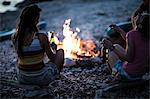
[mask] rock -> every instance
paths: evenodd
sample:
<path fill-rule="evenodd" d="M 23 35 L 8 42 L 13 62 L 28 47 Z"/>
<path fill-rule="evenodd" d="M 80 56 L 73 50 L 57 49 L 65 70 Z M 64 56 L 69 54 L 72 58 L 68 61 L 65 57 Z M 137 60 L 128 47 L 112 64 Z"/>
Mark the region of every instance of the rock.
<path fill-rule="evenodd" d="M 143 75 L 142 79 L 146 80 L 150 80 L 150 73 L 145 73 L 147 74 Z"/>
<path fill-rule="evenodd" d="M 39 98 L 46 97 L 50 97 L 50 96 L 47 90 L 43 89 L 39 89 L 41 90 L 26 90 L 23 97 L 26 98 L 33 98 L 34 97 Z"/>
<path fill-rule="evenodd" d="M 65 58 L 64 66 L 72 66 L 76 65 L 75 61 L 73 61 L 73 60 L 69 58 Z"/>
<path fill-rule="evenodd" d="M 2 4 L 6 6 L 10 5 L 12 3 L 9 1 L 3 1 Z"/>
<path fill-rule="evenodd" d="M 104 12 L 97 12 L 96 15 L 101 16 L 106 16 L 108 15 Z"/>
<path fill-rule="evenodd" d="M 90 59 L 92 62 L 101 63 L 102 63 L 102 60 L 98 57 L 93 57 Z"/>
<path fill-rule="evenodd" d="M 14 72 L 15 67 L 11 67 L 10 69 L 5 72 L 7 73 Z"/>
<path fill-rule="evenodd" d="M 95 96 L 94 99 L 100 99 L 102 97 L 102 93 L 103 93 L 102 89 L 98 89 L 100 90 L 96 90 Z"/>

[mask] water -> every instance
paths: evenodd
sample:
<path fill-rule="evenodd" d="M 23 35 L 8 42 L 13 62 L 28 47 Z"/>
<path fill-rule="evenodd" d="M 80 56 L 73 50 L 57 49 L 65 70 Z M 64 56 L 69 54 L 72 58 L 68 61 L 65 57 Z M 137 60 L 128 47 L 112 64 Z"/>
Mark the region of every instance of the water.
<path fill-rule="evenodd" d="M 23 0 L 0 0 L 0 13 L 3 13 L 7 11 L 13 11 L 17 10 L 17 7 L 14 6 L 19 3 L 25 1 Z M 5 5 L 1 4 L 5 1 L 10 1 L 11 2 L 10 5 Z"/>

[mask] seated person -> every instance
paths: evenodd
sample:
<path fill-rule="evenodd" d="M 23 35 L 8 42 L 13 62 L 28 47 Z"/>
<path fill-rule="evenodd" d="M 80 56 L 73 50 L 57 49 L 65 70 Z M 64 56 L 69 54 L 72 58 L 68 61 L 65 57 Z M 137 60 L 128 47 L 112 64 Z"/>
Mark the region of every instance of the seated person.
<path fill-rule="evenodd" d="M 37 25 L 39 18 L 41 9 L 36 5 L 32 5 L 25 8 L 24 8 L 21 14 L 19 23 L 17 28 L 17 32 L 13 35 L 12 34 L 12 39 L 15 49 L 17 53 L 18 59 L 17 74 L 18 72 L 18 79 L 20 83 L 28 84 L 41 85 L 47 85 L 56 78 L 56 75 L 62 70 L 64 61 L 64 51 L 61 49 L 57 50 L 57 53 L 53 53 L 50 48 L 50 46 L 47 35 L 43 33 L 39 33 L 37 26 Z M 45 64 L 43 60 L 46 54 L 50 60 L 51 61 L 47 64 Z"/>
<path fill-rule="evenodd" d="M 129 80 L 132 80 L 141 79 L 141 77 L 145 74 L 148 69 L 147 67 L 149 66 L 149 43 L 150 45 L 149 40 L 149 14 L 144 14 L 146 15 L 139 15 L 137 18 L 136 22 L 137 26 L 136 30 L 132 30 L 127 33 L 126 33 L 120 28 L 116 26 L 115 25 L 114 30 L 120 33 L 124 40 L 125 38 L 126 42 L 126 49 L 123 49 L 120 45 L 116 44 L 118 45 L 113 44 L 110 40 L 106 39 L 103 39 L 103 43 L 104 47 L 108 48 L 110 50 L 108 60 L 108 64 L 109 62 L 111 69 L 112 67 L 112 72 L 116 71 L 118 75 L 118 73 L 123 77 Z"/>

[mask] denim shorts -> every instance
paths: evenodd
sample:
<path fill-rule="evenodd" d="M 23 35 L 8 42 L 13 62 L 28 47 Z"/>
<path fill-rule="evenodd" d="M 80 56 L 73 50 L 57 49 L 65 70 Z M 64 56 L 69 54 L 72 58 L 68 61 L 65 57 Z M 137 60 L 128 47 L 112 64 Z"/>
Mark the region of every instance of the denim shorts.
<path fill-rule="evenodd" d="M 142 78 L 142 76 L 137 76 L 131 75 L 133 76 L 126 74 L 128 73 L 124 70 L 123 66 L 123 62 L 120 60 L 119 60 L 115 63 L 114 67 L 120 75 L 124 78 L 128 80 L 138 80 Z"/>
<path fill-rule="evenodd" d="M 58 70 L 55 64 L 51 63 L 47 64 L 44 65 L 46 66 L 41 69 L 42 70 L 30 72 L 24 71 L 18 69 L 18 73 L 17 71 L 18 75 L 18 80 L 20 83 L 34 85 L 47 85 L 55 79 L 57 74 L 58 74 Z"/>

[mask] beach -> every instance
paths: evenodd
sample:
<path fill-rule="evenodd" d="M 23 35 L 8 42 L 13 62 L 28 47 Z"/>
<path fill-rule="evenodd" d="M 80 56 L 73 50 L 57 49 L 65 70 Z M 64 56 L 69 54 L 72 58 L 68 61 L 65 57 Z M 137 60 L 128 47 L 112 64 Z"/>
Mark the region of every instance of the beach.
<path fill-rule="evenodd" d="M 110 24 L 116 24 L 121 22 L 125 22 L 130 19 L 131 15 L 136 8 L 141 4 L 141 0 L 55 0 L 51 1 L 48 1 L 37 3 L 42 10 L 40 17 L 40 21 L 44 21 L 48 24 L 46 28 L 40 32 L 54 31 L 58 34 L 62 34 L 62 30 L 65 19 L 71 19 L 71 26 L 74 30 L 77 26 L 81 31 L 79 35 L 82 38 L 93 38 L 98 41 L 103 36 L 106 34 L 106 30 Z M 41 94 L 41 95 L 45 94 L 49 97 L 66 98 L 75 98 L 84 97 L 88 96 L 89 98 L 93 98 L 97 89 L 101 88 L 103 85 L 102 81 L 106 78 L 105 74 L 100 73 L 103 71 L 103 67 L 94 67 L 90 70 L 79 68 L 65 68 L 60 74 L 66 77 L 55 81 L 50 84 L 47 88 L 42 90 Z M 16 66 L 17 58 L 16 53 L 13 47 L 11 40 L 7 40 L 0 43 L 0 72 L 1 76 L 0 77 L 4 82 L 0 85 L 1 89 L 0 97 L 7 98 L 20 98 L 25 97 L 30 98 L 30 95 L 27 94 L 31 92 L 31 90 L 29 91 L 23 87 L 16 87 L 17 85 L 13 85 L 9 84 L 9 82 L 4 80 L 17 81 L 17 75 Z M 23 7 L 21 6 L 18 10 L 14 11 L 8 11 L 4 13 L 0 13 L 0 31 L 7 30 L 15 28 L 18 21 L 19 15 Z M 132 90 L 130 91 L 131 93 L 127 98 L 135 98 L 140 95 L 144 95 L 140 97 L 143 98 L 148 96 L 147 90 L 149 90 L 145 88 L 140 91 L 138 90 L 134 97 L 132 96 Z M 125 97 L 125 95 L 120 94 L 120 97 Z M 88 75 L 92 73 L 94 75 Z M 99 76 L 103 76 L 102 80 L 101 77 Z M 83 80 L 86 78 L 85 82 Z M 81 87 L 78 86 L 81 85 Z"/>

